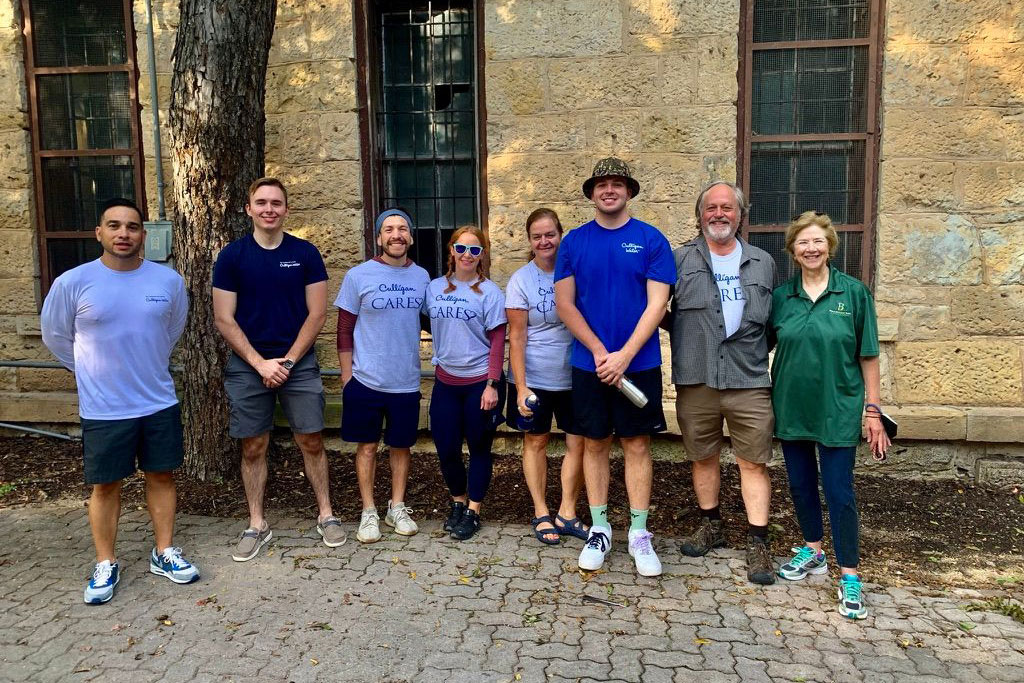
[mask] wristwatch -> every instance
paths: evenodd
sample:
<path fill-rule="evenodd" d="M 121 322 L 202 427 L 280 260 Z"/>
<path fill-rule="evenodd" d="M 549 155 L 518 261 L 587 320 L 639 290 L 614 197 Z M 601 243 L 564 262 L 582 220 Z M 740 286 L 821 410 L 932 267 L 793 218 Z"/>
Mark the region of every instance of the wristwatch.
<path fill-rule="evenodd" d="M 294 361 L 290 359 L 286 359 L 281 365 L 287 370 L 291 370 L 294 366 Z"/>
<path fill-rule="evenodd" d="M 488 379 L 487 382 L 487 386 L 492 388 L 496 388 L 498 383 L 498 380 L 492 379 Z"/>

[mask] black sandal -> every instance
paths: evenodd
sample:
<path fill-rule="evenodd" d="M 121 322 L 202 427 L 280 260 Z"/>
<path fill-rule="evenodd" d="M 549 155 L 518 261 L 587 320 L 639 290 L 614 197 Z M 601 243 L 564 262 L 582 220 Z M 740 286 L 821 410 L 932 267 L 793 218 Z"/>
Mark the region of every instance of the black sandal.
<path fill-rule="evenodd" d="M 536 517 L 531 520 L 536 538 L 541 542 L 548 545 L 558 545 L 560 542 L 560 532 L 552 520 L 550 515 L 546 515 L 541 517 Z M 551 524 L 552 528 L 542 530 L 537 528 L 540 524 L 545 522 Z M 551 535 L 557 536 L 553 540 L 544 537 Z"/>
<path fill-rule="evenodd" d="M 589 530 L 585 529 L 583 524 L 577 516 L 571 519 L 566 519 L 560 515 L 556 515 L 556 522 L 554 525 L 560 534 L 573 536 L 586 541 L 589 537 Z M 560 522 L 561 527 L 557 526 Z"/>

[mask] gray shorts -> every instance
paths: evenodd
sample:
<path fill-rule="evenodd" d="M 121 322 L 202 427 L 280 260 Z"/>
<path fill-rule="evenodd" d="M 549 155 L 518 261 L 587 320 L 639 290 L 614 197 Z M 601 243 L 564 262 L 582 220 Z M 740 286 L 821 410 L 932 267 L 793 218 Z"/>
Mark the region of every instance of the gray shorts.
<path fill-rule="evenodd" d="M 310 351 L 294 365 L 286 382 L 276 389 L 267 388 L 256 370 L 234 353 L 230 354 L 224 374 L 225 388 L 230 404 L 229 435 L 234 438 L 246 438 L 259 436 L 270 431 L 273 426 L 275 403 L 279 400 L 293 433 L 308 434 L 321 432 L 325 426 L 324 418 L 325 398 L 319 366 L 314 352 Z"/>
<path fill-rule="evenodd" d="M 106 420 L 81 418 L 85 483 L 90 484 L 106 484 L 118 481 L 132 475 L 136 470 L 136 460 L 140 469 L 145 472 L 164 472 L 176 470 L 183 462 L 183 440 L 180 404 L 176 404 L 155 413 L 137 418 Z"/>

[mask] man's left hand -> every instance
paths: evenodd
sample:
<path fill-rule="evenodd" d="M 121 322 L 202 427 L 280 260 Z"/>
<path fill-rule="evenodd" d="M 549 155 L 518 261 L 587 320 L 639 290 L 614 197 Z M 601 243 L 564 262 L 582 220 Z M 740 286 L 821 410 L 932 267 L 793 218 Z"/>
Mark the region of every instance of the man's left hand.
<path fill-rule="evenodd" d="M 622 378 L 632 359 L 630 355 L 620 349 L 619 351 L 610 353 L 602 359 L 596 368 L 598 377 L 602 382 L 611 385 L 616 386 Z"/>

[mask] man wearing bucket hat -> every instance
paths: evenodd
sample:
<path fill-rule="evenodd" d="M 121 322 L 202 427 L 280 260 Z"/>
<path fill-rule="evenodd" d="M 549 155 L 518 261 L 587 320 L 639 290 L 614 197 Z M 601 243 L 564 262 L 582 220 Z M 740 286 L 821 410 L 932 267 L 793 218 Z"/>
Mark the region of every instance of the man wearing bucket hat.
<path fill-rule="evenodd" d="M 407 257 L 413 242 L 411 217 L 401 209 L 389 209 L 380 213 L 375 222 L 379 255 L 350 269 L 346 274 L 334 304 L 338 309 L 337 344 L 343 389 L 342 439 L 357 443 L 356 470 L 363 509 L 356 537 L 360 542 L 371 543 L 380 539 L 379 518 L 373 496 L 377 449 L 382 434 L 388 447 L 391 472 L 391 495 L 384 521 L 400 535 L 411 536 L 419 531 L 404 501 L 410 461 L 410 448 L 417 438 L 420 398 L 420 310 L 430 278 L 428 272 Z"/>
<path fill-rule="evenodd" d="M 579 558 L 579 567 L 590 572 L 601 567 L 609 550 L 612 533 L 607 517 L 610 448 L 613 435 L 619 437 L 624 452 L 626 484 L 631 512 L 628 549 L 641 576 L 658 576 L 662 568 L 646 528 L 652 478 L 650 435 L 666 429 L 661 402 L 661 357 L 657 329 L 677 274 L 668 241 L 657 228 L 629 216 L 627 202 L 638 194 L 641 188 L 627 163 L 611 156 L 597 162 L 591 176 L 583 184 L 583 193 L 595 206 L 595 219 L 568 233 L 560 246 L 554 275 L 557 312 L 575 338 L 571 356 L 573 405 L 576 421 L 585 440 L 584 472 L 592 519 L 589 538 Z M 627 379 L 647 397 L 642 406 L 634 404 L 619 390 Z"/>

